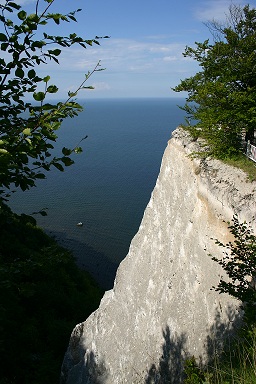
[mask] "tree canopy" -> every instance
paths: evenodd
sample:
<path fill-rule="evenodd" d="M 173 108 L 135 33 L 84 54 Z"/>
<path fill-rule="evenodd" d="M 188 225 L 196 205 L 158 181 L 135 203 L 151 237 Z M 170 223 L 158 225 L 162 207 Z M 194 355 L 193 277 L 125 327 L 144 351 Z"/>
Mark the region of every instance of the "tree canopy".
<path fill-rule="evenodd" d="M 12 189 L 19 188 L 25 190 L 35 185 L 36 180 L 45 178 L 45 171 L 49 171 L 53 166 L 62 171 L 74 162 L 70 156 L 73 152 L 80 152 L 82 147 L 70 148 L 63 147 L 61 155 L 57 157 L 52 154 L 53 144 L 57 138 L 57 132 L 64 118 L 76 116 L 82 109 L 81 105 L 74 99 L 78 91 L 84 88 L 93 88 L 84 84 L 94 72 L 101 70 L 100 63 L 96 64 L 94 69 L 86 74 L 75 92 L 69 92 L 65 102 L 50 103 L 46 101 L 47 95 L 58 93 L 58 87 L 51 83 L 50 76 L 40 77 L 37 72 L 39 66 L 44 65 L 51 61 L 58 63 L 62 48 L 68 48 L 76 44 L 84 48 L 95 44 L 99 45 L 99 36 L 92 39 L 85 39 L 72 33 L 67 36 L 47 34 L 47 24 L 53 23 L 59 26 L 64 23 L 75 22 L 78 9 L 65 15 L 60 13 L 51 13 L 50 9 L 55 0 L 36 0 L 34 13 L 29 14 L 17 2 L 6 0 L 4 4 L 0 4 L 0 46 L 1 50 L 0 67 L 0 201 L 7 200 Z"/>
<path fill-rule="evenodd" d="M 224 26 L 216 22 L 208 22 L 208 27 L 213 36 L 214 43 L 210 43 L 209 39 L 203 42 L 195 42 L 195 48 L 187 47 L 183 55 L 197 61 L 202 69 L 192 77 L 182 80 L 173 90 L 177 92 L 184 91 L 188 92 L 185 106 L 181 108 L 186 111 L 188 116 L 185 128 L 189 130 L 194 138 L 202 137 L 206 141 L 208 153 L 220 159 L 234 157 L 241 151 L 244 137 L 253 141 L 256 122 L 256 9 L 250 9 L 249 4 L 243 8 L 233 5 L 229 9 L 229 16 Z"/>

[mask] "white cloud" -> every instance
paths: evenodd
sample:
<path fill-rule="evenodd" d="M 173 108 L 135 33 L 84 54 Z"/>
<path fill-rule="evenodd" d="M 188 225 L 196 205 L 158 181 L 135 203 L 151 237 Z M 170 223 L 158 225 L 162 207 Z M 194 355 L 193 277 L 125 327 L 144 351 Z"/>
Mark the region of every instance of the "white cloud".
<path fill-rule="evenodd" d="M 132 88 L 134 93 L 143 92 L 143 87 L 148 87 L 149 82 L 156 81 L 169 91 L 170 86 L 174 86 L 179 83 L 181 76 L 189 77 L 193 73 L 198 72 L 198 64 L 191 60 L 184 58 L 182 54 L 185 48 L 185 44 L 179 44 L 169 41 L 164 44 L 162 40 L 122 39 L 109 39 L 102 42 L 100 47 L 90 47 L 84 50 L 79 48 L 63 49 L 63 53 L 59 57 L 61 65 L 56 68 L 53 63 L 49 63 L 51 67 L 45 66 L 52 77 L 54 81 L 61 76 L 59 80 L 60 88 L 65 84 L 70 84 L 69 90 L 74 90 L 71 85 L 80 83 L 84 73 L 92 70 L 100 59 L 102 67 L 107 70 L 94 74 L 89 80 L 87 84 L 95 87 L 94 91 L 86 93 L 86 97 L 107 97 L 124 93 L 127 95 L 125 90 Z"/>
<path fill-rule="evenodd" d="M 163 61 L 169 62 L 173 61 L 177 61 L 179 59 L 177 57 L 173 56 L 167 56 L 163 58 Z"/>
<path fill-rule="evenodd" d="M 148 83 L 154 79 L 159 79 L 159 82 L 163 81 L 165 86 L 172 84 L 173 86 L 178 83 L 180 77 L 179 72 L 183 73 L 188 77 L 191 72 L 195 72 L 195 63 L 183 57 L 182 53 L 186 45 L 174 43 L 170 40 L 165 43 L 161 40 L 123 39 L 109 39 L 101 42 L 101 46 L 89 47 L 85 49 L 79 47 L 63 48 L 59 57 L 60 66 L 53 61 L 49 61 L 47 65 L 41 65 L 37 73 L 42 76 L 51 75 L 51 82 L 59 87 L 61 97 L 66 97 L 67 91 L 75 91 L 82 82 L 86 73 L 92 72 L 99 60 L 101 60 L 101 67 L 107 70 L 94 74 L 85 85 L 92 85 L 95 89 L 86 93 L 86 96 L 101 97 L 101 95 L 117 94 L 127 87 L 142 87 L 141 83 Z"/>
<path fill-rule="evenodd" d="M 146 36 L 146 39 L 152 40 L 156 40 L 160 41 L 161 40 L 170 38 L 170 36 L 168 35 L 148 35 L 150 36 Z"/>
<path fill-rule="evenodd" d="M 105 82 L 95 82 L 91 85 L 93 86 L 95 91 L 97 91 L 110 90 L 111 88 L 109 84 Z"/>
<path fill-rule="evenodd" d="M 153 63 L 149 63 L 145 62 L 146 63 L 141 63 L 140 65 L 140 63 L 133 65 L 132 64 L 129 68 L 130 71 L 135 72 L 139 72 L 143 73 L 147 72 L 152 69 L 153 65 Z"/>
<path fill-rule="evenodd" d="M 58 58 L 61 64 L 58 70 L 77 71 L 86 73 L 87 71 L 91 71 L 100 59 L 103 68 L 107 68 L 107 72 L 136 72 L 154 72 L 159 70 L 158 66 L 160 62 L 168 62 L 176 60 L 176 61 L 184 59 L 182 55 L 185 46 L 183 44 L 171 43 L 164 44 L 156 41 L 152 42 L 127 39 L 113 39 L 102 42 L 101 46 L 94 48 L 82 49 L 78 48 L 70 49 L 63 49 L 61 56 Z"/>
<path fill-rule="evenodd" d="M 196 9 L 195 14 L 196 18 L 201 21 L 205 22 L 209 21 L 216 20 L 221 22 L 226 20 L 226 16 L 228 13 L 229 8 L 231 4 L 239 5 L 241 6 L 245 5 L 246 2 L 242 0 L 237 1 L 225 0 L 209 0 L 207 1 L 202 1 L 201 6 Z"/>
<path fill-rule="evenodd" d="M 165 52 L 165 53 L 170 51 L 170 47 L 166 46 L 154 46 L 156 47 L 151 47 L 150 50 L 150 52 L 157 53 Z"/>

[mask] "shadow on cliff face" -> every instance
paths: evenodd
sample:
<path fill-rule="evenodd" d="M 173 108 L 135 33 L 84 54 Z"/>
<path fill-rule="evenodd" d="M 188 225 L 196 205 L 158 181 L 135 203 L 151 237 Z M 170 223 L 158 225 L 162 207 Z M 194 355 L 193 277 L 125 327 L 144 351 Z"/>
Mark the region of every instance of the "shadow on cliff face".
<path fill-rule="evenodd" d="M 91 350 L 90 354 L 88 354 L 87 358 L 86 365 L 83 371 L 82 383 L 93 384 L 103 384 L 106 382 L 108 375 L 106 368 L 103 361 L 97 361 L 95 355 Z"/>
<path fill-rule="evenodd" d="M 70 340 L 69 347 L 65 355 L 61 370 L 60 384 L 76 384 L 80 383 L 89 384 L 102 384 L 106 383 L 108 376 L 107 370 L 104 361 L 96 354 L 92 351 L 86 351 L 86 350 L 81 341 L 83 339 L 84 327 L 84 323 L 82 323 L 77 325 L 72 334 Z"/>
<path fill-rule="evenodd" d="M 192 355 L 188 353 L 186 344 L 187 342 L 187 336 L 185 332 L 178 336 L 172 335 L 169 326 L 166 326 L 165 330 L 163 330 L 163 337 L 164 341 L 162 345 L 162 354 L 157 365 L 153 363 L 150 368 L 145 379 L 145 384 L 179 384 L 183 383 L 185 378 L 184 367 L 185 360 L 192 358 Z M 225 310 L 226 321 L 222 321 L 221 310 L 216 309 L 214 322 L 208 330 L 204 346 L 205 350 L 203 356 L 199 356 L 197 360 L 200 367 L 204 368 L 203 360 L 207 364 L 211 365 L 217 355 L 222 351 L 225 344 L 225 341 L 229 343 L 232 339 L 236 330 L 238 330 L 241 325 L 242 316 L 231 306 Z"/>
<path fill-rule="evenodd" d="M 103 361 L 99 361 L 96 357 L 92 351 L 86 356 L 85 361 L 81 360 L 77 365 L 66 372 L 63 369 L 61 375 L 60 384 L 76 384 L 80 383 L 93 384 L 103 384 L 107 382 L 108 374 Z"/>
<path fill-rule="evenodd" d="M 231 306 L 228 306 L 225 311 L 225 315 L 227 320 L 224 322 L 222 321 L 221 316 L 222 309 L 216 309 L 214 322 L 209 329 L 208 332 L 205 343 L 205 351 L 206 359 L 210 365 L 213 361 L 215 356 L 223 349 L 224 345 L 231 342 L 234 337 L 235 332 L 241 327 L 242 323 L 242 313 L 240 313 Z"/>
<path fill-rule="evenodd" d="M 179 336 L 171 336 L 171 334 L 169 326 L 166 326 L 165 330 L 163 330 L 163 334 L 164 342 L 162 346 L 162 355 L 159 360 L 158 367 L 153 363 L 151 367 L 145 380 L 145 384 L 164 384 L 166 383 L 171 384 L 182 383 L 183 377 L 183 364 L 185 357 L 185 347 L 187 339 L 186 335 L 187 334 L 183 333 Z"/>
<path fill-rule="evenodd" d="M 111 378 L 107 366 L 107 362 L 99 358 L 97 352 L 87 351 L 84 346 L 84 323 L 82 323 L 75 328 L 72 334 L 68 350 L 65 357 L 62 369 L 61 384 L 76 384 L 80 383 L 93 384 L 100 384 L 111 383 Z M 156 384 L 179 384 L 183 383 L 185 378 L 184 367 L 185 361 L 193 357 L 188 351 L 188 336 L 185 332 L 179 335 L 173 334 L 168 324 L 162 332 L 163 338 L 163 342 L 161 348 L 162 352 L 158 362 L 152 364 L 147 373 L 145 378 L 135 383 Z M 207 367 L 203 365 L 203 361 L 209 367 L 215 358 L 223 348 L 225 341 L 230 341 L 241 323 L 242 316 L 232 307 L 228 307 L 225 311 L 226 320 L 222 321 L 222 309 L 216 309 L 214 322 L 207 330 L 204 345 L 204 349 L 201 356 L 195 355 L 197 362 L 202 369 Z M 203 331 L 198 330 L 198 339 Z"/>

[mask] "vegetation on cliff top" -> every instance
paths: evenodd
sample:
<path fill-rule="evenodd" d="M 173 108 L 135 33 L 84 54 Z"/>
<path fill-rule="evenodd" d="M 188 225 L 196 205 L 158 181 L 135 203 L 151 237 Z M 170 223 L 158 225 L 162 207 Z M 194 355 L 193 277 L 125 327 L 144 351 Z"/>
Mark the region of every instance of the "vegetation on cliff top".
<path fill-rule="evenodd" d="M 225 26 L 216 22 L 211 22 L 207 25 L 215 42 L 211 43 L 209 39 L 201 43 L 197 42 L 195 48 L 187 47 L 183 55 L 197 61 L 202 69 L 192 77 L 184 79 L 173 90 L 177 92 L 184 91 L 188 92 L 185 106 L 181 108 L 187 112 L 187 120 L 184 126 L 194 138 L 203 138 L 206 142 L 203 153 L 222 159 L 238 158 L 244 150 L 244 141 L 249 140 L 253 143 L 256 124 L 256 74 L 255 70 L 256 54 L 256 10 L 248 5 L 243 8 L 232 4 Z"/>

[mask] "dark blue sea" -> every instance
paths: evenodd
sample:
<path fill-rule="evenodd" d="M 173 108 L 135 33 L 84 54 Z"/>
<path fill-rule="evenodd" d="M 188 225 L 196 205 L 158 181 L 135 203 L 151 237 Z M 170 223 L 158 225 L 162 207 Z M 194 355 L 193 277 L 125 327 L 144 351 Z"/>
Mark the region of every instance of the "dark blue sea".
<path fill-rule="evenodd" d="M 29 214 L 47 207 L 48 216 L 44 217 L 36 215 L 38 224 L 65 246 L 73 251 L 79 265 L 91 273 L 104 289 L 112 288 L 116 270 L 120 262 L 127 254 L 131 240 L 138 230 L 144 211 L 156 182 L 165 148 L 173 130 L 184 121 L 184 112 L 176 105 L 183 105 L 185 100 L 169 98 L 157 99 L 122 99 L 90 100 L 83 102 L 84 110 L 78 117 L 65 121 L 59 132 L 59 137 L 56 147 L 56 152 L 64 146 L 71 148 L 77 145 L 81 138 L 88 134 L 88 139 L 82 141 L 83 153 L 75 156 L 75 164 L 67 168 L 63 173 L 56 170 L 47 173 L 47 179 L 39 181 L 37 187 L 25 192 L 17 192 L 11 197 L 10 206 L 15 212 Z M 82 228 L 77 226 L 77 222 L 83 222 Z"/>

